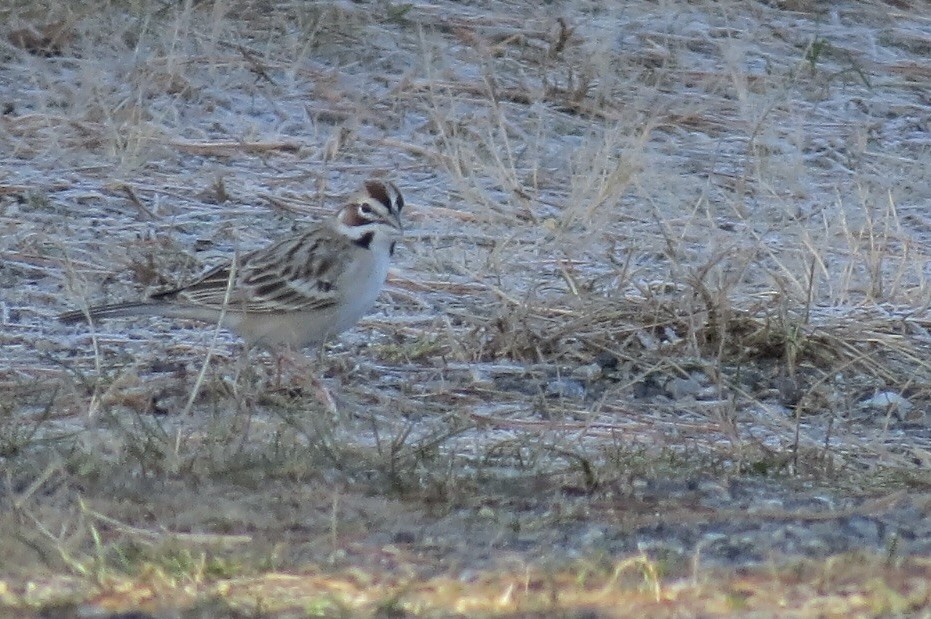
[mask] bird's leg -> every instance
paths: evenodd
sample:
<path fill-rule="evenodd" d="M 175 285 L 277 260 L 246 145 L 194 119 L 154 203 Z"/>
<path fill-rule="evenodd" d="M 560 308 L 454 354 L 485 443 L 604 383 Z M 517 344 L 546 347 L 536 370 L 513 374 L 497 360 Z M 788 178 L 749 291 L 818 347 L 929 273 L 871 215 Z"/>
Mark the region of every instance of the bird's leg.
<path fill-rule="evenodd" d="M 240 352 L 239 357 L 234 367 L 233 384 L 238 385 L 243 373 L 249 366 L 249 359 L 251 347 L 247 344 L 244 343 Z"/>
<path fill-rule="evenodd" d="M 284 362 L 284 355 L 277 353 L 273 353 L 273 357 L 275 362 L 274 389 L 282 389 L 282 369 Z"/>
<path fill-rule="evenodd" d="M 338 412 L 338 408 L 334 398 L 321 379 L 317 374 L 314 362 L 301 352 L 288 348 L 277 351 L 276 358 L 277 363 L 276 384 L 280 388 L 283 365 L 290 365 L 298 374 L 303 375 L 313 388 L 314 394 L 318 401 L 325 406 L 328 411 L 335 416 Z M 318 356 L 318 363 L 322 358 L 322 351 Z"/>
<path fill-rule="evenodd" d="M 310 381 L 314 389 L 315 395 L 320 403 L 323 404 L 332 415 L 336 416 L 339 411 L 333 396 L 320 378 L 314 374 L 311 374 Z"/>

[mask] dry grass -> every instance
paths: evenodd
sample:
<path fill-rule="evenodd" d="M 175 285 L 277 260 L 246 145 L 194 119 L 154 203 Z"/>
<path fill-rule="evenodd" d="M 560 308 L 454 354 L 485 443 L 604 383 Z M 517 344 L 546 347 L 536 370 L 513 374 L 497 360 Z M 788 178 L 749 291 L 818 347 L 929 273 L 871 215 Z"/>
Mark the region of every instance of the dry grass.
<path fill-rule="evenodd" d="M 611 550 L 561 531 L 564 526 L 602 526 L 688 523 L 692 508 L 681 501 L 626 511 L 642 481 L 772 479 L 849 496 L 895 498 L 907 489 L 920 507 L 931 479 L 931 378 L 928 294 L 928 20 L 918 2 L 787 3 L 408 3 L 96 2 L 1 6 L 0 133 L 0 346 L 0 542 L 11 561 L 0 573 L 0 602 L 12 608 L 189 608 L 204 615 L 479 615 L 909 613 L 928 603 L 926 559 L 872 551 L 820 561 L 778 556 L 740 572 L 658 553 Z M 410 231 L 377 312 L 329 348 L 318 364 L 343 412 L 325 415 L 303 384 L 275 390 L 263 356 L 245 376 L 232 376 L 239 344 L 222 332 L 164 321 L 142 320 L 74 330 L 53 321 L 58 312 L 92 302 L 131 298 L 186 279 L 223 256 L 255 246 L 327 212 L 371 174 L 395 179 L 409 200 Z M 711 520 L 740 520 L 726 509 Z"/>

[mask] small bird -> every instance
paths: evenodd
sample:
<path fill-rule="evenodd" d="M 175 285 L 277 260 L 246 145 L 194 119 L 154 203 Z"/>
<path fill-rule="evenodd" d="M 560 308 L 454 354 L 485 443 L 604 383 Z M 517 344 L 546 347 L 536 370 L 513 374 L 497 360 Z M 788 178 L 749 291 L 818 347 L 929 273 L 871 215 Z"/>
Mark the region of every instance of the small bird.
<path fill-rule="evenodd" d="M 209 271 L 192 283 L 175 289 L 157 293 L 143 301 L 100 305 L 61 314 L 59 320 L 69 323 L 98 319 L 144 315 L 189 319 L 217 324 L 239 334 L 250 348 L 257 346 L 295 350 L 305 346 L 317 345 L 351 327 L 374 305 L 386 279 L 390 259 L 403 232 L 400 216 L 404 205 L 403 196 L 393 183 L 368 179 L 359 195 L 341 208 L 330 218 L 261 249 L 247 253 Z"/>

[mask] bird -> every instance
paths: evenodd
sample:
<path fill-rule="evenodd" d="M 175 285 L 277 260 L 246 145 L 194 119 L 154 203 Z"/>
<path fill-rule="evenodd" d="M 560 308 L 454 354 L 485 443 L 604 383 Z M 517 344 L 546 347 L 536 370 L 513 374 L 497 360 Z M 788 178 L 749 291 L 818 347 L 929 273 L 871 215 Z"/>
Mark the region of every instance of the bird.
<path fill-rule="evenodd" d="M 403 235 L 401 216 L 405 201 L 399 189 L 389 181 L 370 179 L 365 182 L 362 190 L 328 218 L 259 249 L 240 255 L 208 271 L 191 283 L 154 294 L 144 300 L 93 306 L 59 314 L 59 320 L 68 323 L 143 315 L 185 319 L 220 325 L 244 339 L 247 350 L 257 347 L 295 351 L 303 347 L 317 346 L 353 326 L 374 304 L 384 284 L 396 245 Z"/>

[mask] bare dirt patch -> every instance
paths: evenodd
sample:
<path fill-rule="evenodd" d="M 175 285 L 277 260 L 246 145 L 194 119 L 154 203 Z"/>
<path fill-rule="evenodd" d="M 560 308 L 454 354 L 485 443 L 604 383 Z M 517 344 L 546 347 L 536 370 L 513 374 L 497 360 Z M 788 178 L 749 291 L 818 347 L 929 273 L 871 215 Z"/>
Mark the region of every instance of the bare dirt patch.
<path fill-rule="evenodd" d="M 931 379 L 927 273 L 931 195 L 930 21 L 920 3 L 583 2 L 277 3 L 217 2 L 6 3 L 0 55 L 0 478 L 0 602 L 11 612 L 61 616 L 128 611 L 187 616 L 583 616 L 759 613 L 908 614 L 927 608 L 931 523 Z M 281 387 L 268 356 L 255 352 L 250 372 L 234 374 L 241 344 L 224 332 L 170 320 L 113 321 L 93 329 L 58 324 L 56 314 L 90 303 L 131 299 L 190 279 L 207 267 L 327 214 L 369 176 L 389 177 L 405 192 L 409 229 L 377 310 L 322 354 L 317 369 L 339 402 L 339 415 L 326 414 L 300 376 Z"/>

